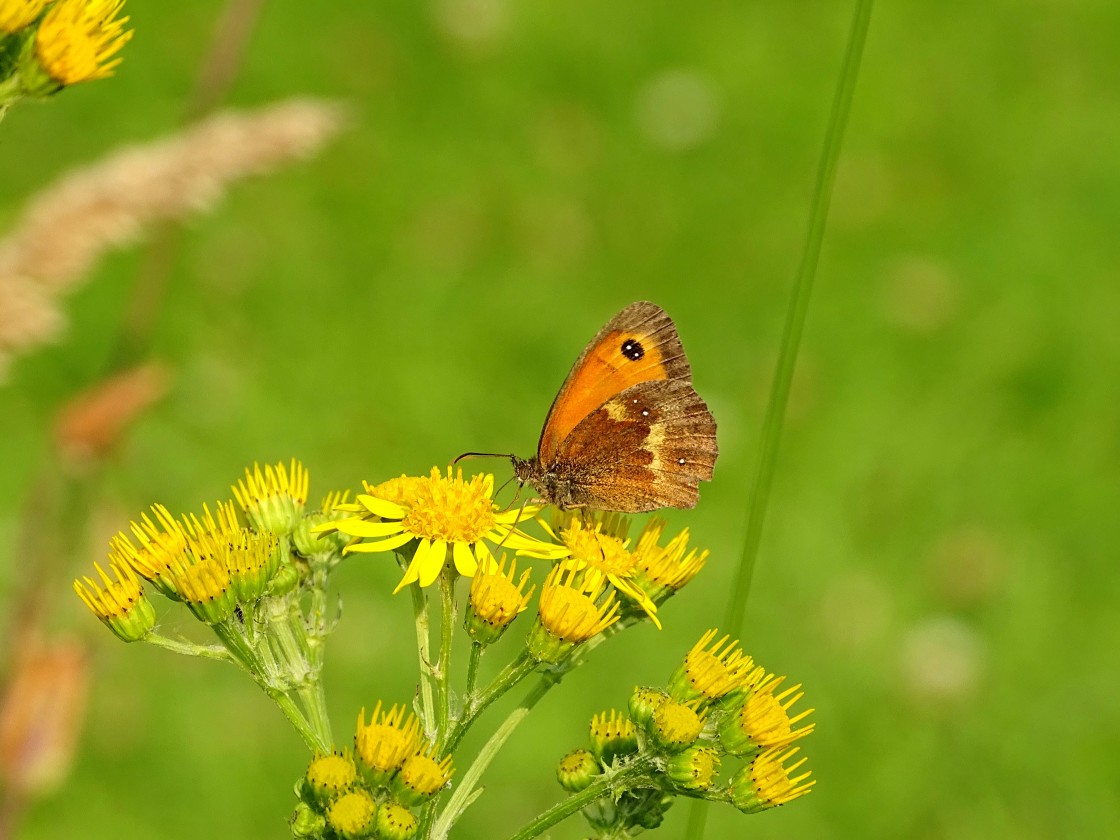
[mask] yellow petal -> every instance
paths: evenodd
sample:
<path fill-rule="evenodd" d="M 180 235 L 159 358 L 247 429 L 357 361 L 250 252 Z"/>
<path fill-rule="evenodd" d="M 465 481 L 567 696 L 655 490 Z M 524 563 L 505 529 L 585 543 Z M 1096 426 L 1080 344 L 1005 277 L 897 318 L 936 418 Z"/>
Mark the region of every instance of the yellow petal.
<path fill-rule="evenodd" d="M 392 502 L 372 496 L 364 494 L 357 495 L 357 501 L 370 512 L 387 519 L 402 519 L 408 512 L 406 508 Z"/>
<path fill-rule="evenodd" d="M 453 557 L 456 568 L 461 575 L 468 577 L 473 577 L 478 567 L 478 563 L 474 555 L 467 544 L 456 541 L 453 545 Z"/>

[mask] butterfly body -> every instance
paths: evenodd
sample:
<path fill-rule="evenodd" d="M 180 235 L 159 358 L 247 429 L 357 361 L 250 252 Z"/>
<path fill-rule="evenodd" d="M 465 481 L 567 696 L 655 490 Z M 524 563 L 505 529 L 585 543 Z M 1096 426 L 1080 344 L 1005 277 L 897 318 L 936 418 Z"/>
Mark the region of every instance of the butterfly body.
<path fill-rule="evenodd" d="M 637 302 L 622 310 L 603 327 L 577 360 L 549 411 L 534 458 L 511 458 L 517 479 L 532 486 L 542 498 L 562 508 L 586 507 L 624 512 L 641 512 L 666 507 L 691 508 L 698 499 L 698 481 L 710 479 L 718 451 L 715 420 L 692 386 L 690 368 L 673 322 L 663 310 L 649 302 Z"/>

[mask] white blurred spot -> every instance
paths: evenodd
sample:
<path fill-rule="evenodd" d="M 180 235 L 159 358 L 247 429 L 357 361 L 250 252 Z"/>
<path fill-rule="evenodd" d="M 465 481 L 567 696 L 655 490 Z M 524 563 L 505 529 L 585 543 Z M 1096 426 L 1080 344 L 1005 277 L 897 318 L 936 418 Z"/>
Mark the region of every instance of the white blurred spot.
<path fill-rule="evenodd" d="M 669 151 L 686 151 L 697 147 L 707 141 L 715 131 L 720 117 L 720 106 L 714 85 L 707 78 L 692 70 L 677 69 L 664 72 L 650 80 L 638 93 L 635 108 L 638 127 L 643 136 L 654 145 Z"/>
<path fill-rule="evenodd" d="M 916 623 L 901 639 L 899 664 L 904 688 L 917 702 L 935 705 L 969 699 L 975 692 L 983 672 L 984 644 L 972 627 L 960 619 L 950 616 L 938 616 Z"/>
<path fill-rule="evenodd" d="M 466 46 L 480 48 L 491 47 L 501 40 L 509 29 L 509 15 L 506 0 L 435 0 L 432 12 L 436 28 L 447 37 Z"/>

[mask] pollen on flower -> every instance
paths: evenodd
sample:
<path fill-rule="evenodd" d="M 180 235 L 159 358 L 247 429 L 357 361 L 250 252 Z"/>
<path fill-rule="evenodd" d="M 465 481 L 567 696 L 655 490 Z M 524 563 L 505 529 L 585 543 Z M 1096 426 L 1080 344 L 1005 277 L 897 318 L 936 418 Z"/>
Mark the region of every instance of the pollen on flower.
<path fill-rule="evenodd" d="M 361 710 L 358 717 L 355 738 L 355 745 L 358 756 L 366 767 L 381 778 L 386 778 L 398 769 L 407 757 L 415 752 L 420 742 L 419 723 L 411 713 L 405 719 L 405 707 L 395 705 L 383 713 L 380 700 L 373 710 L 369 723 L 365 724 L 365 708 Z"/>
<path fill-rule="evenodd" d="M 494 505 L 491 497 L 493 490 L 493 476 L 488 474 L 475 475 L 468 481 L 464 481 L 461 469 L 456 477 L 442 477 L 438 468 L 433 468 L 428 478 L 418 480 L 411 489 L 411 504 L 402 524 L 406 530 L 423 539 L 453 543 L 475 543 L 483 539 L 495 526 Z"/>
<path fill-rule="evenodd" d="M 50 0 L 0 0 L 0 33 L 13 33 L 22 30 L 36 19 Z"/>
<path fill-rule="evenodd" d="M 637 571 L 637 557 L 627 550 L 628 542 L 623 539 L 628 524 L 617 514 L 598 515 L 594 528 L 588 527 L 579 517 L 571 516 L 559 527 L 560 538 L 570 551 L 570 557 L 563 562 L 565 567 L 583 571 L 585 580 L 591 585 L 605 580 L 644 611 L 660 629 L 660 623 L 656 615 L 656 606 L 646 593 L 634 583 L 633 578 Z"/>
<path fill-rule="evenodd" d="M 133 31 L 123 29 L 130 18 L 118 16 L 125 0 L 58 0 L 45 15 L 36 34 L 36 52 L 43 70 L 60 85 L 71 85 L 79 82 L 109 77 L 122 60 L 114 57 L 132 36 Z"/>
<path fill-rule="evenodd" d="M 774 747 L 758 754 L 752 762 L 737 773 L 731 780 L 731 796 L 733 804 L 742 811 L 752 813 L 788 803 L 808 793 L 816 781 L 809 781 L 810 770 L 795 776 L 794 774 L 806 761 L 805 756 L 790 765 L 785 765 L 798 753 L 798 747 Z"/>

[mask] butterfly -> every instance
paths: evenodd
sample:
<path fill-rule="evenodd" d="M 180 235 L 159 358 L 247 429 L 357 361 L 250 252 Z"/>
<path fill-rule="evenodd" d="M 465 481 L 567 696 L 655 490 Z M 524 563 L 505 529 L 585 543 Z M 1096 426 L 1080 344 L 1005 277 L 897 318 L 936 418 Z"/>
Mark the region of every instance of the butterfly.
<path fill-rule="evenodd" d="M 549 410 L 534 457 L 527 459 L 510 456 L 517 479 L 532 486 L 542 498 L 562 508 L 583 507 L 629 513 L 642 512 L 665 507 L 692 508 L 698 500 L 698 482 L 711 479 L 718 452 L 715 419 L 691 383 L 691 370 L 674 323 L 661 308 L 650 302 L 635 302 L 610 319 L 579 355 Z"/>

